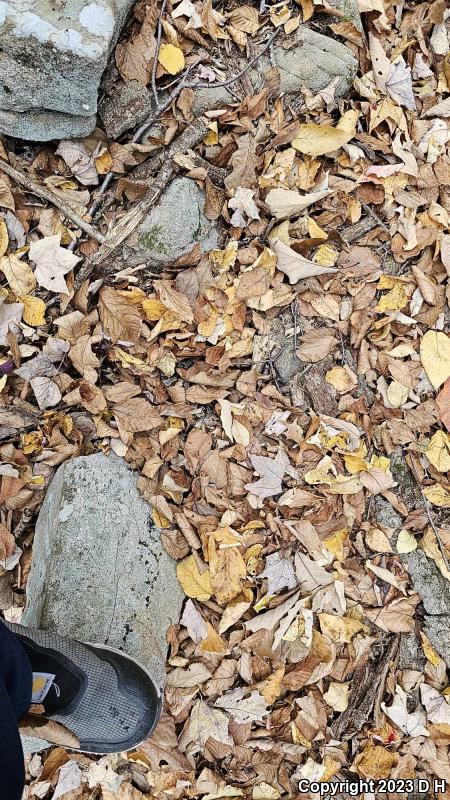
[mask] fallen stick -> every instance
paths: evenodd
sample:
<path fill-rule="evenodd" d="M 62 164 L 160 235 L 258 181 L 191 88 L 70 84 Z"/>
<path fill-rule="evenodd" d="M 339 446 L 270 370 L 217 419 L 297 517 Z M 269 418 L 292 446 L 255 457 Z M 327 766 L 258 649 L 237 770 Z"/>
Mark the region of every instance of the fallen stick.
<path fill-rule="evenodd" d="M 99 250 L 85 261 L 79 270 L 75 283 L 75 290 L 79 289 L 84 281 L 90 276 L 93 271 L 99 268 L 103 270 L 109 260 L 117 249 L 137 227 L 153 205 L 157 202 L 162 192 L 175 173 L 175 167 L 173 163 L 173 158 L 176 154 L 185 152 L 196 145 L 205 135 L 207 131 L 206 124 L 200 120 L 196 120 L 184 130 L 182 134 L 173 142 L 165 153 L 165 158 L 161 168 L 153 180 L 151 187 L 140 201 L 129 210 L 115 225 L 105 238 Z"/>
<path fill-rule="evenodd" d="M 0 170 L 4 172 L 17 183 L 42 199 L 48 202 L 54 206 L 64 214 L 64 216 L 80 228 L 88 235 L 93 238 L 101 244 L 105 241 L 105 237 L 93 226 L 84 220 L 74 211 L 64 204 L 62 200 L 55 194 L 21 172 L 2 159 L 0 159 Z"/>

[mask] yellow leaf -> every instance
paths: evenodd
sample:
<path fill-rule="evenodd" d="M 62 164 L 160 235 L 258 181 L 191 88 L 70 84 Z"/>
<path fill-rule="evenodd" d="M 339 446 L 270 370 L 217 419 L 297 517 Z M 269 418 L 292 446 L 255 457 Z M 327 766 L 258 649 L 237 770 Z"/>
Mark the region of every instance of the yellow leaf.
<path fill-rule="evenodd" d="M 167 311 L 167 309 L 161 301 L 155 298 L 153 298 L 143 300 L 141 304 L 146 317 L 150 322 L 155 322 L 162 318 Z"/>
<path fill-rule="evenodd" d="M 420 635 L 422 642 L 422 648 L 425 656 L 430 663 L 434 666 L 438 666 L 442 659 L 434 649 L 425 634 L 420 630 Z"/>
<path fill-rule="evenodd" d="M 235 547 L 230 547 L 216 551 L 214 547 L 210 547 L 210 556 L 209 560 L 211 572 L 211 583 L 213 592 L 218 603 L 222 605 L 228 603 L 240 594 L 242 588 L 241 581 L 246 575 L 246 565 L 244 559 Z M 210 546 L 212 543 L 212 539 L 210 539 Z"/>
<path fill-rule="evenodd" d="M 308 228 L 309 237 L 314 238 L 327 239 L 328 235 L 315 221 L 312 217 L 308 217 L 308 222 L 307 220 Z"/>
<path fill-rule="evenodd" d="M 178 564 L 176 569 L 178 579 L 187 596 L 203 601 L 208 600 L 212 594 L 210 571 L 206 569 L 204 573 L 200 573 L 197 563 L 193 555 L 186 558 Z"/>
<path fill-rule="evenodd" d="M 447 472 L 450 468 L 450 437 L 445 431 L 438 430 L 432 437 L 425 453 L 431 464 L 440 472 Z"/>
<path fill-rule="evenodd" d="M 172 44 L 162 44 L 160 48 L 158 59 L 159 62 L 170 75 L 175 75 L 182 71 L 185 65 L 185 60 L 183 52 L 180 48 Z"/>
<path fill-rule="evenodd" d="M 224 250 L 210 250 L 209 257 L 212 263 L 217 267 L 218 267 L 220 272 L 226 272 L 235 264 L 238 246 L 238 242 L 235 240 L 231 240 Z"/>
<path fill-rule="evenodd" d="M 227 651 L 228 647 L 215 630 L 211 624 L 208 622 L 206 623 L 208 636 L 200 644 L 199 648 L 202 652 L 219 653 L 223 653 Z"/>
<path fill-rule="evenodd" d="M 335 128 L 329 125 L 320 125 L 316 123 L 303 124 L 299 126 L 297 137 L 293 140 L 292 144 L 294 148 L 307 155 L 316 156 L 322 155 L 333 152 L 341 147 L 352 139 L 356 132 L 356 124 L 359 115 L 357 111 L 353 110 L 349 110 L 343 116 Z"/>
<path fill-rule="evenodd" d="M 218 142 L 218 126 L 217 121 L 214 121 L 208 125 L 208 131 L 205 136 L 203 142 L 207 145 L 216 145 Z"/>
<path fill-rule="evenodd" d="M 408 301 L 408 297 L 404 285 L 396 283 L 392 289 L 381 297 L 377 307 L 376 305 L 377 310 L 384 313 L 389 310 L 399 310 L 405 306 Z"/>
<path fill-rule="evenodd" d="M 166 529 L 170 527 L 170 521 L 161 513 L 154 507 L 152 510 L 152 515 L 155 526 L 162 529 Z"/>
<path fill-rule="evenodd" d="M 431 383 L 435 389 L 438 389 L 446 380 L 450 375 L 450 339 L 444 332 L 429 330 L 425 334 L 421 341 L 420 348 L 420 355 L 422 364 Z"/>
<path fill-rule="evenodd" d="M 23 262 L 14 254 L 0 258 L 0 269 L 4 274 L 13 292 L 18 295 L 24 294 L 28 294 L 36 287 L 36 280 L 33 272 L 29 265 Z"/>
<path fill-rule="evenodd" d="M 346 710 L 348 706 L 348 695 L 350 684 L 348 683 L 340 683 L 332 681 L 326 693 L 324 693 L 323 698 L 328 705 L 336 712 L 342 712 Z"/>
<path fill-rule="evenodd" d="M 343 560 L 344 556 L 343 550 L 343 546 L 348 536 L 348 530 L 345 528 L 335 532 L 333 535 L 332 535 L 324 540 L 324 543 L 326 547 L 339 561 Z"/>
<path fill-rule="evenodd" d="M 7 228 L 5 223 L 2 218 L 0 221 L 0 257 L 5 255 L 8 247 L 9 242 L 9 238 Z"/>
<path fill-rule="evenodd" d="M 19 295 L 18 299 L 24 304 L 23 321 L 28 325 L 35 327 L 45 324 L 45 315 L 46 307 L 44 302 L 42 299 L 29 295 Z"/>
<path fill-rule="evenodd" d="M 268 705 L 272 705 L 277 700 L 281 693 L 282 687 L 282 682 L 285 672 L 285 667 L 281 666 L 265 679 L 257 683 L 254 688 L 256 688 L 264 698 Z"/>
<path fill-rule="evenodd" d="M 313 258 L 313 262 L 325 267 L 334 266 L 337 260 L 339 254 L 337 250 L 330 245 L 326 245 L 324 244 L 319 247 L 315 254 Z"/>
<path fill-rule="evenodd" d="M 109 152 L 106 150 L 102 154 L 95 159 L 95 164 L 97 173 L 102 175 L 108 173 L 111 169 L 113 165 L 113 159 Z"/>
<path fill-rule="evenodd" d="M 413 535 L 408 531 L 406 529 L 402 529 L 399 534 L 396 545 L 397 552 L 400 554 L 406 554 L 414 551 L 417 547 L 417 541 Z"/>
<path fill-rule="evenodd" d="M 345 466 L 348 472 L 353 475 L 358 473 L 362 471 L 368 471 L 369 467 L 368 463 L 362 456 L 353 454 L 344 454 L 344 460 Z"/>
<path fill-rule="evenodd" d="M 394 752 L 390 751 L 379 745 L 375 745 L 369 742 L 363 751 L 358 754 L 353 763 L 353 766 L 361 777 L 366 778 L 372 778 L 377 780 L 389 777 L 393 766 L 397 763 L 398 757 Z"/>
<path fill-rule="evenodd" d="M 423 490 L 426 497 L 432 504 L 442 508 L 450 508 L 450 491 L 445 487 L 439 484 L 435 484 L 434 486 L 425 487 Z"/>

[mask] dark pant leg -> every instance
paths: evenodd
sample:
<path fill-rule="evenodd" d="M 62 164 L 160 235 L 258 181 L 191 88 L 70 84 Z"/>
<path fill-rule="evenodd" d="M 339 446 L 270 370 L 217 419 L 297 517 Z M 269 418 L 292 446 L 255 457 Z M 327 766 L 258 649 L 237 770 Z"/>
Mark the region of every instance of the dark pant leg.
<path fill-rule="evenodd" d="M 0 780 L 1 796 L 8 800 L 20 800 L 23 790 L 25 777 L 23 753 L 17 725 L 17 720 L 26 713 L 31 703 L 32 687 L 32 672 L 29 660 L 18 639 L 0 621 Z"/>

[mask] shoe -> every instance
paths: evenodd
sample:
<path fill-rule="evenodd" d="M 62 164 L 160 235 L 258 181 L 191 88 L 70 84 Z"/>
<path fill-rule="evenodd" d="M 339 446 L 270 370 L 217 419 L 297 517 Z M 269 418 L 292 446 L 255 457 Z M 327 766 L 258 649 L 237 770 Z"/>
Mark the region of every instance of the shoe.
<path fill-rule="evenodd" d="M 18 637 L 30 660 L 33 672 L 33 703 L 43 704 L 45 716 L 65 726 L 76 735 L 80 742 L 79 751 L 98 754 L 116 753 L 134 749 L 151 734 L 161 714 L 161 697 L 150 676 L 142 665 L 121 651 L 102 645 L 83 643 L 45 631 L 28 628 L 18 624 L 6 623 L 7 627 Z"/>

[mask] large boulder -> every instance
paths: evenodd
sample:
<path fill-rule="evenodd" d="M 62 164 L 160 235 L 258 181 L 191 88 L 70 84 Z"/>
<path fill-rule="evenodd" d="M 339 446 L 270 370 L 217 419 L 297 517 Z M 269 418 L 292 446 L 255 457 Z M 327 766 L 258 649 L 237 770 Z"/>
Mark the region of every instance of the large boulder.
<path fill-rule="evenodd" d="M 0 132 L 35 140 L 85 135 L 95 127 L 98 88 L 112 48 L 134 0 L 66 0 L 56 6 L 43 0 L 9 0 L 0 3 L 0 62 L 2 78 L 0 85 Z"/>
<path fill-rule="evenodd" d="M 157 266 L 170 265 L 188 253 L 198 244 L 204 253 L 218 246 L 219 236 L 215 223 L 207 219 L 204 214 L 205 194 L 195 181 L 184 177 L 175 179 L 164 192 L 159 202 L 126 241 L 123 250 L 123 259 L 129 266 L 147 262 Z"/>
<path fill-rule="evenodd" d="M 136 476 L 119 457 L 100 454 L 76 458 L 59 467 L 50 485 L 36 524 L 32 565 L 27 585 L 27 604 L 21 624 L 56 632 L 85 642 L 102 643 L 123 650 L 141 662 L 150 672 L 156 685 L 161 689 L 164 683 L 167 647 L 166 636 L 168 627 L 178 621 L 184 595 L 176 577 L 175 563 L 162 548 L 159 532 L 152 524 L 149 505 L 142 499 L 136 485 Z"/>

